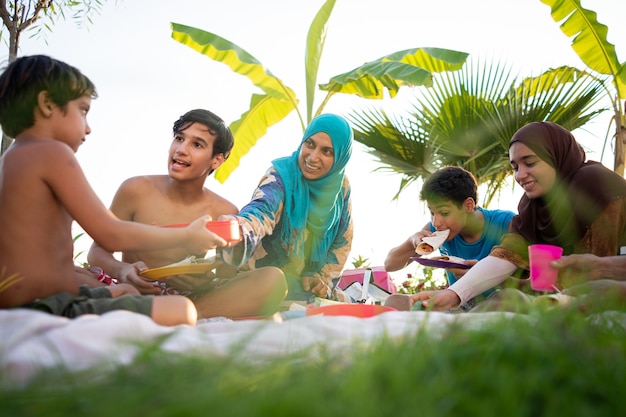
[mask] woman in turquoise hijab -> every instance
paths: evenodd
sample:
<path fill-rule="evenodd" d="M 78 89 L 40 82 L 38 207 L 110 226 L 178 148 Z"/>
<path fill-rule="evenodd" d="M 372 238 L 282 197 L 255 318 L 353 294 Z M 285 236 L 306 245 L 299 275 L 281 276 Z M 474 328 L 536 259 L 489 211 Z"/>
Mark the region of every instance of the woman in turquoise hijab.
<path fill-rule="evenodd" d="M 333 299 L 333 280 L 339 278 L 351 249 L 353 228 L 351 213 L 350 186 L 345 173 L 345 167 L 351 155 L 353 135 L 351 128 L 345 119 L 335 114 L 323 114 L 313 119 L 305 131 L 298 149 L 289 156 L 275 159 L 256 189 L 251 200 L 237 215 L 242 230 L 242 242 L 235 247 L 221 252 L 224 262 L 244 270 L 273 265 L 282 269 L 288 281 L 288 300 L 309 300 L 314 296 Z"/>

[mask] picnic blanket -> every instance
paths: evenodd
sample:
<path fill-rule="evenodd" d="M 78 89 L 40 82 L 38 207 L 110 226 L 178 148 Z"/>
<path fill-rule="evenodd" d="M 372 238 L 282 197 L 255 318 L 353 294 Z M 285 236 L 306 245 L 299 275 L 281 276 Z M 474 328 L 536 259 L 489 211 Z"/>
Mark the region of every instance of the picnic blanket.
<path fill-rule="evenodd" d="M 389 312 L 369 318 L 360 318 L 348 316 L 308 316 L 287 320 L 247 320 L 235 321 L 224 319 L 201 320 L 196 326 L 183 325 L 171 327 L 157 325 L 147 316 L 125 311 L 116 311 L 101 315 L 87 315 L 74 319 L 69 319 L 31 310 L 0 310 L 0 371 L 4 380 L 18 386 L 26 383 L 44 369 L 60 367 L 74 371 L 86 370 L 96 366 L 104 368 L 130 364 L 145 344 L 158 343 L 163 351 L 226 356 L 235 351 L 249 359 L 261 361 L 296 353 L 322 345 L 327 349 L 349 349 L 358 341 L 369 343 L 384 336 L 393 338 L 413 335 L 422 330 L 437 332 L 453 323 L 462 323 L 464 327 L 478 326 L 513 315 L 509 313 L 450 314 L 431 312 Z"/>

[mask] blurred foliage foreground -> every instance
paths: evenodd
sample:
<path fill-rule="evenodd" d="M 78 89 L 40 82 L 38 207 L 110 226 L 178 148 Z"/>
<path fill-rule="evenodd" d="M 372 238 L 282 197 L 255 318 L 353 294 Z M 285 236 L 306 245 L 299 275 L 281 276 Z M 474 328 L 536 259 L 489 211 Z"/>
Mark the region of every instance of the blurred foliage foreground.
<path fill-rule="evenodd" d="M 383 334 L 376 343 L 355 342 L 349 351 L 339 351 L 323 345 L 295 355 L 271 361 L 252 360 L 232 351 L 228 357 L 203 357 L 196 355 L 165 354 L 156 346 L 143 346 L 133 363 L 104 372 L 95 368 L 86 373 L 46 372 L 28 386 L 17 389 L 0 376 L 0 416 L 61 416 L 76 415 L 103 416 L 338 416 L 343 415 L 378 416 L 565 416 L 626 415 L 626 310 L 623 305 L 604 306 L 606 311 L 583 314 L 571 309 L 535 309 L 524 315 L 501 314 L 501 318 L 487 325 L 464 327 L 457 325 L 446 326 L 437 331 L 415 329 L 415 333 L 401 338 L 392 338 Z M 408 312 L 405 314 L 433 314 L 428 312 Z"/>

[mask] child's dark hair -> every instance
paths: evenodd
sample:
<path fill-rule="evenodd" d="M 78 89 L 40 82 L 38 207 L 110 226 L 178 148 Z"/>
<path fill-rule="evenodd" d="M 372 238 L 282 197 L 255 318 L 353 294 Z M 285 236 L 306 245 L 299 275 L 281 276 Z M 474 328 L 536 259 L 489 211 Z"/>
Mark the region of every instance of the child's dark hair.
<path fill-rule="evenodd" d="M 199 123 L 205 125 L 211 134 L 216 136 L 213 146 L 213 156 L 223 153 L 225 161 L 229 156 L 234 144 L 234 139 L 231 131 L 222 119 L 210 111 L 202 109 L 194 109 L 181 116 L 173 125 L 173 134 L 176 135 L 187 129 L 192 123 Z"/>
<path fill-rule="evenodd" d="M 438 170 L 426 179 L 420 192 L 420 197 L 423 201 L 436 202 L 451 200 L 460 208 L 465 200 L 469 197 L 473 198 L 475 203 L 477 203 L 477 183 L 475 178 L 469 171 L 457 166 L 447 166 Z"/>
<path fill-rule="evenodd" d="M 0 124 L 5 134 L 10 137 L 14 137 L 34 124 L 34 111 L 38 102 L 39 92 L 46 91 L 50 100 L 65 111 L 68 102 L 86 95 L 97 99 L 97 92 L 93 83 L 75 67 L 45 55 L 33 55 L 18 58 L 8 66 L 0 76 Z"/>

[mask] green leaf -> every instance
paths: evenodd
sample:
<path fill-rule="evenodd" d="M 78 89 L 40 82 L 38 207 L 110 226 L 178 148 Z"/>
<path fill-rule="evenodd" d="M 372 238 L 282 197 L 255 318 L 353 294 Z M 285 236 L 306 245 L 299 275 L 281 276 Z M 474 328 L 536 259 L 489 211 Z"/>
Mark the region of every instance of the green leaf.
<path fill-rule="evenodd" d="M 597 21 L 597 14 L 593 11 L 583 8 L 579 0 L 540 0 L 545 4 L 551 7 L 551 14 L 554 21 L 561 24 L 561 29 L 564 34 L 572 39 L 572 47 L 583 62 L 591 69 L 601 74 L 610 75 L 614 81 L 620 97 L 626 97 L 626 85 L 623 65 L 619 62 L 614 45 L 607 41 L 608 27 Z"/>
<path fill-rule="evenodd" d="M 449 71 L 455 71 L 461 68 L 466 61 L 469 54 L 462 52 L 439 48 L 414 48 L 396 52 L 379 59 L 381 61 L 396 61 L 420 67 L 434 73 Z"/>
<path fill-rule="evenodd" d="M 335 4 L 335 0 L 327 0 L 326 2 L 318 12 L 311 25 L 307 37 L 305 56 L 305 73 L 306 87 L 307 123 L 312 119 L 312 112 L 318 72 L 321 59 L 322 53 L 326 38 L 326 28 L 328 20 Z"/>
<path fill-rule="evenodd" d="M 258 141 L 262 137 L 266 134 L 268 128 L 284 119 L 290 113 L 296 108 L 290 101 L 280 100 L 268 95 L 263 95 L 253 94 L 251 100 L 250 108 L 238 121 L 231 123 L 230 127 L 235 138 L 235 145 L 229 157 L 215 172 L 215 177 L 219 182 L 224 183 L 229 176 L 239 165 L 241 159 Z"/>
<path fill-rule="evenodd" d="M 280 100 L 296 101 L 295 93 L 269 71 L 254 57 L 246 51 L 235 44 L 215 34 L 195 28 L 171 22 L 172 38 L 179 42 L 216 61 L 225 64 L 233 71 L 248 78 L 253 84 L 261 89 L 268 95 Z"/>
<path fill-rule="evenodd" d="M 367 99 L 382 99 L 384 88 L 388 90 L 390 97 L 395 97 L 401 86 L 432 86 L 432 72 L 454 71 L 460 69 L 467 58 L 468 54 L 461 52 L 435 48 L 414 48 L 409 50 L 399 51 L 363 65 L 348 72 L 335 76 L 327 84 L 319 85 L 321 90 L 337 93 L 354 94 Z"/>
<path fill-rule="evenodd" d="M 585 77 L 590 77 L 590 74 L 584 71 L 581 71 L 573 67 L 565 66 L 561 66 L 561 67 L 550 69 L 536 77 L 529 77 L 524 79 L 518 88 L 526 90 L 528 95 L 532 96 L 545 93 L 547 89 L 558 87 L 566 83 L 570 83 Z"/>
<path fill-rule="evenodd" d="M 429 88 L 416 88 L 413 110 L 404 115 L 389 116 L 381 109 L 364 110 L 347 115 L 354 128 L 354 140 L 366 146 L 382 165 L 380 169 L 403 175 L 398 195 L 412 182 L 424 179 L 441 166 L 452 165 L 462 166 L 473 173 L 479 184 L 487 186 L 483 205 L 487 206 L 501 188 L 511 173 L 508 152 L 509 140 L 516 130 L 530 121 L 549 120 L 556 122 L 571 130 L 583 125 L 602 111 L 597 106 L 605 91 L 602 81 L 586 72 L 569 67 L 551 69 L 536 77 L 529 77 L 517 83 L 510 69 L 498 63 L 469 62 L 459 71 L 438 73 L 433 76 L 433 86 Z"/>
<path fill-rule="evenodd" d="M 215 173 L 216 180 L 223 183 L 239 165 L 241 159 L 266 133 L 268 128 L 282 120 L 293 110 L 297 110 L 298 100 L 294 92 L 284 84 L 268 70 L 254 57 L 246 51 L 233 43 L 217 35 L 202 30 L 179 24 L 171 23 L 173 39 L 191 48 L 215 61 L 225 64 L 234 72 L 248 78 L 252 83 L 263 91 L 265 95 L 253 94 L 249 110 L 229 126 L 235 138 L 235 144 L 230 156 Z"/>

